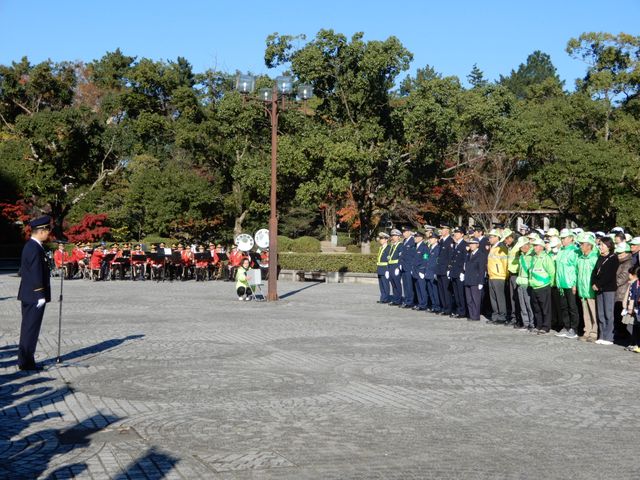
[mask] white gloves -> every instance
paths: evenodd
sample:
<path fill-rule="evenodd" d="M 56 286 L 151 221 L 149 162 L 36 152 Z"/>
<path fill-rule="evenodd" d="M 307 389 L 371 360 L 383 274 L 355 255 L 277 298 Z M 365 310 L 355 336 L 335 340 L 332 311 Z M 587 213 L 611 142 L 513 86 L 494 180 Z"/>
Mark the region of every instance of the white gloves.
<path fill-rule="evenodd" d="M 37 303 L 36 308 L 41 308 L 45 305 L 46 301 L 44 298 L 40 298 Z"/>
<path fill-rule="evenodd" d="M 482 290 L 483 288 L 483 284 L 479 284 L 478 287 L 479 290 Z"/>
<path fill-rule="evenodd" d="M 461 273 L 459 277 L 460 281 L 464 281 L 465 276 L 464 273 Z"/>
<path fill-rule="evenodd" d="M 389 271 L 385 271 L 385 278 L 388 279 L 389 279 Z"/>
<path fill-rule="evenodd" d="M 425 278 L 425 274 L 423 273 L 419 273 L 419 275 L 420 279 L 424 279 Z"/>
<path fill-rule="evenodd" d="M 447 271 L 446 274 L 449 279 L 450 277 L 450 271 Z"/>
<path fill-rule="evenodd" d="M 394 275 L 397 276 L 398 276 L 400 272 L 399 268 L 396 268 L 394 272 Z"/>
<path fill-rule="evenodd" d="M 621 312 L 621 316 L 624 316 L 628 314 L 628 313 L 627 309 L 623 309 Z"/>

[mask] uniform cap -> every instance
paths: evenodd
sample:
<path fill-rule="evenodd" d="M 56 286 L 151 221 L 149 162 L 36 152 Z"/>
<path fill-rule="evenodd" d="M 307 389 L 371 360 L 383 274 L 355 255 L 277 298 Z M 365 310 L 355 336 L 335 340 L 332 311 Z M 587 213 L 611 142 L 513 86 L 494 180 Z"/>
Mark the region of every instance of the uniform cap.
<path fill-rule="evenodd" d="M 524 236 L 521 236 L 517 241 L 515 247 L 515 248 L 519 250 L 522 246 L 529 244 L 529 241 L 528 237 Z"/>
<path fill-rule="evenodd" d="M 573 237 L 574 235 L 574 233 L 570 230 L 566 228 L 565 228 L 560 231 L 559 236 L 560 238 Z"/>
<path fill-rule="evenodd" d="M 469 245 L 470 244 L 480 244 L 479 239 L 475 238 L 477 237 L 473 237 L 468 240 Z"/>
<path fill-rule="evenodd" d="M 640 245 L 640 236 L 638 237 L 634 237 L 630 240 L 629 244 L 632 245 Z"/>
<path fill-rule="evenodd" d="M 617 254 L 621 253 L 630 252 L 630 246 L 625 242 L 624 242 L 617 245 L 616 246 L 614 250 L 615 253 Z"/>
<path fill-rule="evenodd" d="M 512 236 L 513 236 L 513 232 L 509 229 L 507 228 L 503 230 L 502 235 L 501 241 L 504 241 L 507 237 Z"/>
<path fill-rule="evenodd" d="M 429 225 L 424 225 L 424 229 L 427 230 L 435 230 L 436 228 L 435 226 Z"/>
<path fill-rule="evenodd" d="M 494 222 L 492 224 L 494 228 L 499 229 L 505 228 L 504 227 L 504 223 Z"/>
<path fill-rule="evenodd" d="M 588 243 L 592 245 L 592 246 L 595 245 L 595 240 L 593 236 L 583 233 L 579 235 L 578 234 L 577 242 L 581 244 L 584 243 Z"/>
<path fill-rule="evenodd" d="M 561 241 L 560 240 L 556 235 L 549 240 L 549 244 L 550 248 L 556 248 L 560 246 L 561 245 Z"/>
<path fill-rule="evenodd" d="M 623 228 L 618 226 L 619 227 L 614 227 L 611 231 L 611 233 L 624 233 L 624 229 Z"/>
<path fill-rule="evenodd" d="M 417 229 L 414 233 L 416 237 L 419 237 L 424 238 L 425 236 L 425 232 L 419 229 Z"/>
<path fill-rule="evenodd" d="M 528 225 L 524 224 L 522 224 L 519 229 L 520 230 L 524 230 L 529 231 L 530 229 L 530 227 Z"/>
<path fill-rule="evenodd" d="M 574 234 L 578 235 L 584 232 L 585 231 L 581 228 L 577 227 L 572 230 Z"/>
<path fill-rule="evenodd" d="M 632 237 L 629 233 L 625 233 L 625 240 L 627 243 L 631 241 Z"/>
<path fill-rule="evenodd" d="M 555 228 L 550 228 L 546 233 L 547 236 L 552 237 L 556 237 L 559 235 L 559 231 Z"/>
<path fill-rule="evenodd" d="M 44 215 L 29 222 L 28 224 L 32 229 L 39 228 L 46 226 L 48 226 L 51 222 L 51 217 L 47 215 Z"/>
<path fill-rule="evenodd" d="M 405 231 L 413 232 L 413 229 L 409 226 L 403 226 L 402 229 L 403 233 Z"/>
<path fill-rule="evenodd" d="M 388 234 L 384 232 L 380 232 L 379 234 L 378 232 L 378 238 L 382 238 L 387 239 L 389 238 L 389 234 Z"/>
<path fill-rule="evenodd" d="M 464 236 L 465 232 L 464 228 L 460 227 L 456 227 L 453 229 L 453 233 L 462 233 Z"/>
<path fill-rule="evenodd" d="M 441 224 L 439 228 L 442 229 L 451 229 L 451 228 L 448 224 L 444 223 L 442 224 Z"/>
<path fill-rule="evenodd" d="M 531 232 L 527 237 L 532 241 L 540 238 L 539 234 L 536 232 Z"/>
<path fill-rule="evenodd" d="M 400 236 L 403 234 L 397 229 L 393 229 L 390 231 L 390 235 L 393 236 Z"/>
<path fill-rule="evenodd" d="M 500 237 L 500 232 L 497 230 L 496 229 L 492 229 L 488 234 L 488 236 L 493 236 Z"/>
<path fill-rule="evenodd" d="M 538 238 L 534 240 L 530 243 L 534 246 L 545 246 L 545 244 L 543 240 L 539 238 Z"/>

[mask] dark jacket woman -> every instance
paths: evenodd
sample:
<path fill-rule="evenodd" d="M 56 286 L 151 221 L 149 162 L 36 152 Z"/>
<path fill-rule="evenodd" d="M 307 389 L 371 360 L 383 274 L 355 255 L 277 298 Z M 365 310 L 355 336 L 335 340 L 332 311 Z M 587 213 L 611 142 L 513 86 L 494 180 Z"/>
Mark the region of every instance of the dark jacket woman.
<path fill-rule="evenodd" d="M 605 256 L 601 255 L 599 256 L 592 274 L 591 285 L 595 285 L 600 292 L 616 292 L 617 288 L 617 272 L 619 264 L 618 258 L 616 254 L 611 252 Z"/>

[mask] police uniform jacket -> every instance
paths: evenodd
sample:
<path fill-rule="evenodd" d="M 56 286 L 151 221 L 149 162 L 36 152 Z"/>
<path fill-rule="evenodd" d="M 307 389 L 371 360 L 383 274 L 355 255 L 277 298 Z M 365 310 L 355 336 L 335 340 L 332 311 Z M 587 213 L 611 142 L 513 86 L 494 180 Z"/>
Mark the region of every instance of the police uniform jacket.
<path fill-rule="evenodd" d="M 488 237 L 484 236 L 479 239 L 479 250 L 481 253 L 488 254 L 488 253 L 490 249 L 490 245 Z"/>
<path fill-rule="evenodd" d="M 454 242 L 453 238 L 449 236 L 445 239 L 441 239 L 439 243 L 441 247 L 438 259 L 436 270 L 436 275 L 446 276 L 449 269 L 449 266 L 453 252 Z"/>
<path fill-rule="evenodd" d="M 390 244 L 388 243 L 379 249 L 378 253 L 377 266 L 377 275 L 384 275 L 388 268 L 388 256 L 390 252 L 391 248 Z"/>
<path fill-rule="evenodd" d="M 389 243 L 389 252 L 387 255 L 388 260 L 388 264 L 387 269 L 393 274 L 395 269 L 399 267 L 399 260 L 400 250 L 402 246 L 401 241 L 395 244 Z"/>
<path fill-rule="evenodd" d="M 464 264 L 466 259 L 467 251 L 467 241 L 461 240 L 456 244 L 454 244 L 451 258 L 449 266 L 450 278 L 458 278 L 460 274 L 464 272 Z"/>
<path fill-rule="evenodd" d="M 30 239 L 25 245 L 22 252 L 20 273 L 21 279 L 17 299 L 25 303 L 37 303 L 40 299 L 44 298 L 47 302 L 51 302 L 50 272 L 49 267 L 43 247 L 35 239 Z"/>
<path fill-rule="evenodd" d="M 486 276 L 486 269 L 487 265 L 486 260 L 486 254 L 485 256 L 479 248 L 474 253 L 470 252 L 467 253 L 464 268 L 464 284 L 468 286 L 482 285 Z"/>
<path fill-rule="evenodd" d="M 426 271 L 429 255 L 429 251 L 428 246 L 423 242 L 418 243 L 420 244 L 416 244 L 415 255 L 415 259 L 413 269 L 413 278 L 419 278 L 419 273 L 422 273 L 426 275 Z"/>
<path fill-rule="evenodd" d="M 436 243 L 432 246 L 428 247 L 429 251 L 429 255 L 426 263 L 425 274 L 428 279 L 433 279 L 436 274 L 438 259 L 441 249 L 441 245 L 438 243 Z"/>
<path fill-rule="evenodd" d="M 400 251 L 399 262 L 404 272 L 411 272 L 413 268 L 415 261 L 416 254 L 415 251 L 415 241 L 413 237 L 408 238 L 403 240 L 400 247 Z"/>

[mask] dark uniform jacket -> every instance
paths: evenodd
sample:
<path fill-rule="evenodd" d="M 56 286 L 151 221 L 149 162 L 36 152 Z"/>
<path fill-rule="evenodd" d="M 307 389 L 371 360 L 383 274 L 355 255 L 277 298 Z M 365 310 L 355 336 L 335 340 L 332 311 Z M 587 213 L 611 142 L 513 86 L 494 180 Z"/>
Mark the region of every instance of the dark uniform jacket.
<path fill-rule="evenodd" d="M 30 239 L 25 245 L 22 252 L 21 261 L 21 271 L 20 269 L 21 280 L 18 293 L 18 300 L 27 303 L 37 303 L 39 299 L 44 298 L 47 302 L 51 302 L 50 273 L 49 267 L 43 247 L 36 240 Z"/>
<path fill-rule="evenodd" d="M 426 265 L 425 274 L 427 278 L 433 280 L 436 274 L 437 267 L 439 255 L 441 250 L 441 246 L 439 243 L 435 243 L 432 247 L 428 247 L 429 249 L 429 254 Z"/>
<path fill-rule="evenodd" d="M 464 264 L 466 259 L 467 253 L 467 241 L 461 240 L 458 244 L 454 244 L 452 257 L 451 258 L 449 268 L 450 274 L 450 278 L 457 279 L 464 270 Z"/>
<path fill-rule="evenodd" d="M 474 253 L 468 252 L 466 258 L 464 269 L 465 276 L 464 279 L 464 284 L 468 286 L 482 285 L 486 276 L 487 268 L 487 256 L 479 249 Z"/>
<path fill-rule="evenodd" d="M 481 253 L 488 254 L 489 251 L 491 246 L 490 245 L 488 237 L 484 236 L 479 239 L 479 249 Z"/>
<path fill-rule="evenodd" d="M 408 239 L 404 239 L 399 247 L 400 251 L 399 256 L 399 262 L 402 267 L 402 272 L 411 272 L 415 262 L 415 241 L 413 237 L 409 237 Z"/>
<path fill-rule="evenodd" d="M 388 265 L 387 267 L 391 274 L 393 275 L 396 268 L 399 268 L 399 257 L 400 251 L 402 247 L 402 243 L 400 242 L 396 244 L 389 243 L 389 251 L 387 255 L 388 261 Z"/>
<path fill-rule="evenodd" d="M 453 252 L 454 241 L 452 237 L 449 236 L 445 239 L 441 239 L 439 243 L 441 247 L 439 254 L 436 272 L 437 275 L 446 276 L 449 269 L 449 266 Z"/>
<path fill-rule="evenodd" d="M 385 273 L 388 269 L 388 256 L 391 250 L 391 246 L 388 242 L 387 244 L 380 248 L 378 253 L 377 268 L 377 275 L 385 275 Z"/>
<path fill-rule="evenodd" d="M 419 278 L 419 273 L 422 273 L 426 275 L 426 271 L 429 254 L 429 250 L 427 245 L 423 242 L 419 243 L 421 244 L 416 244 L 414 265 L 412 274 L 414 278 Z"/>

